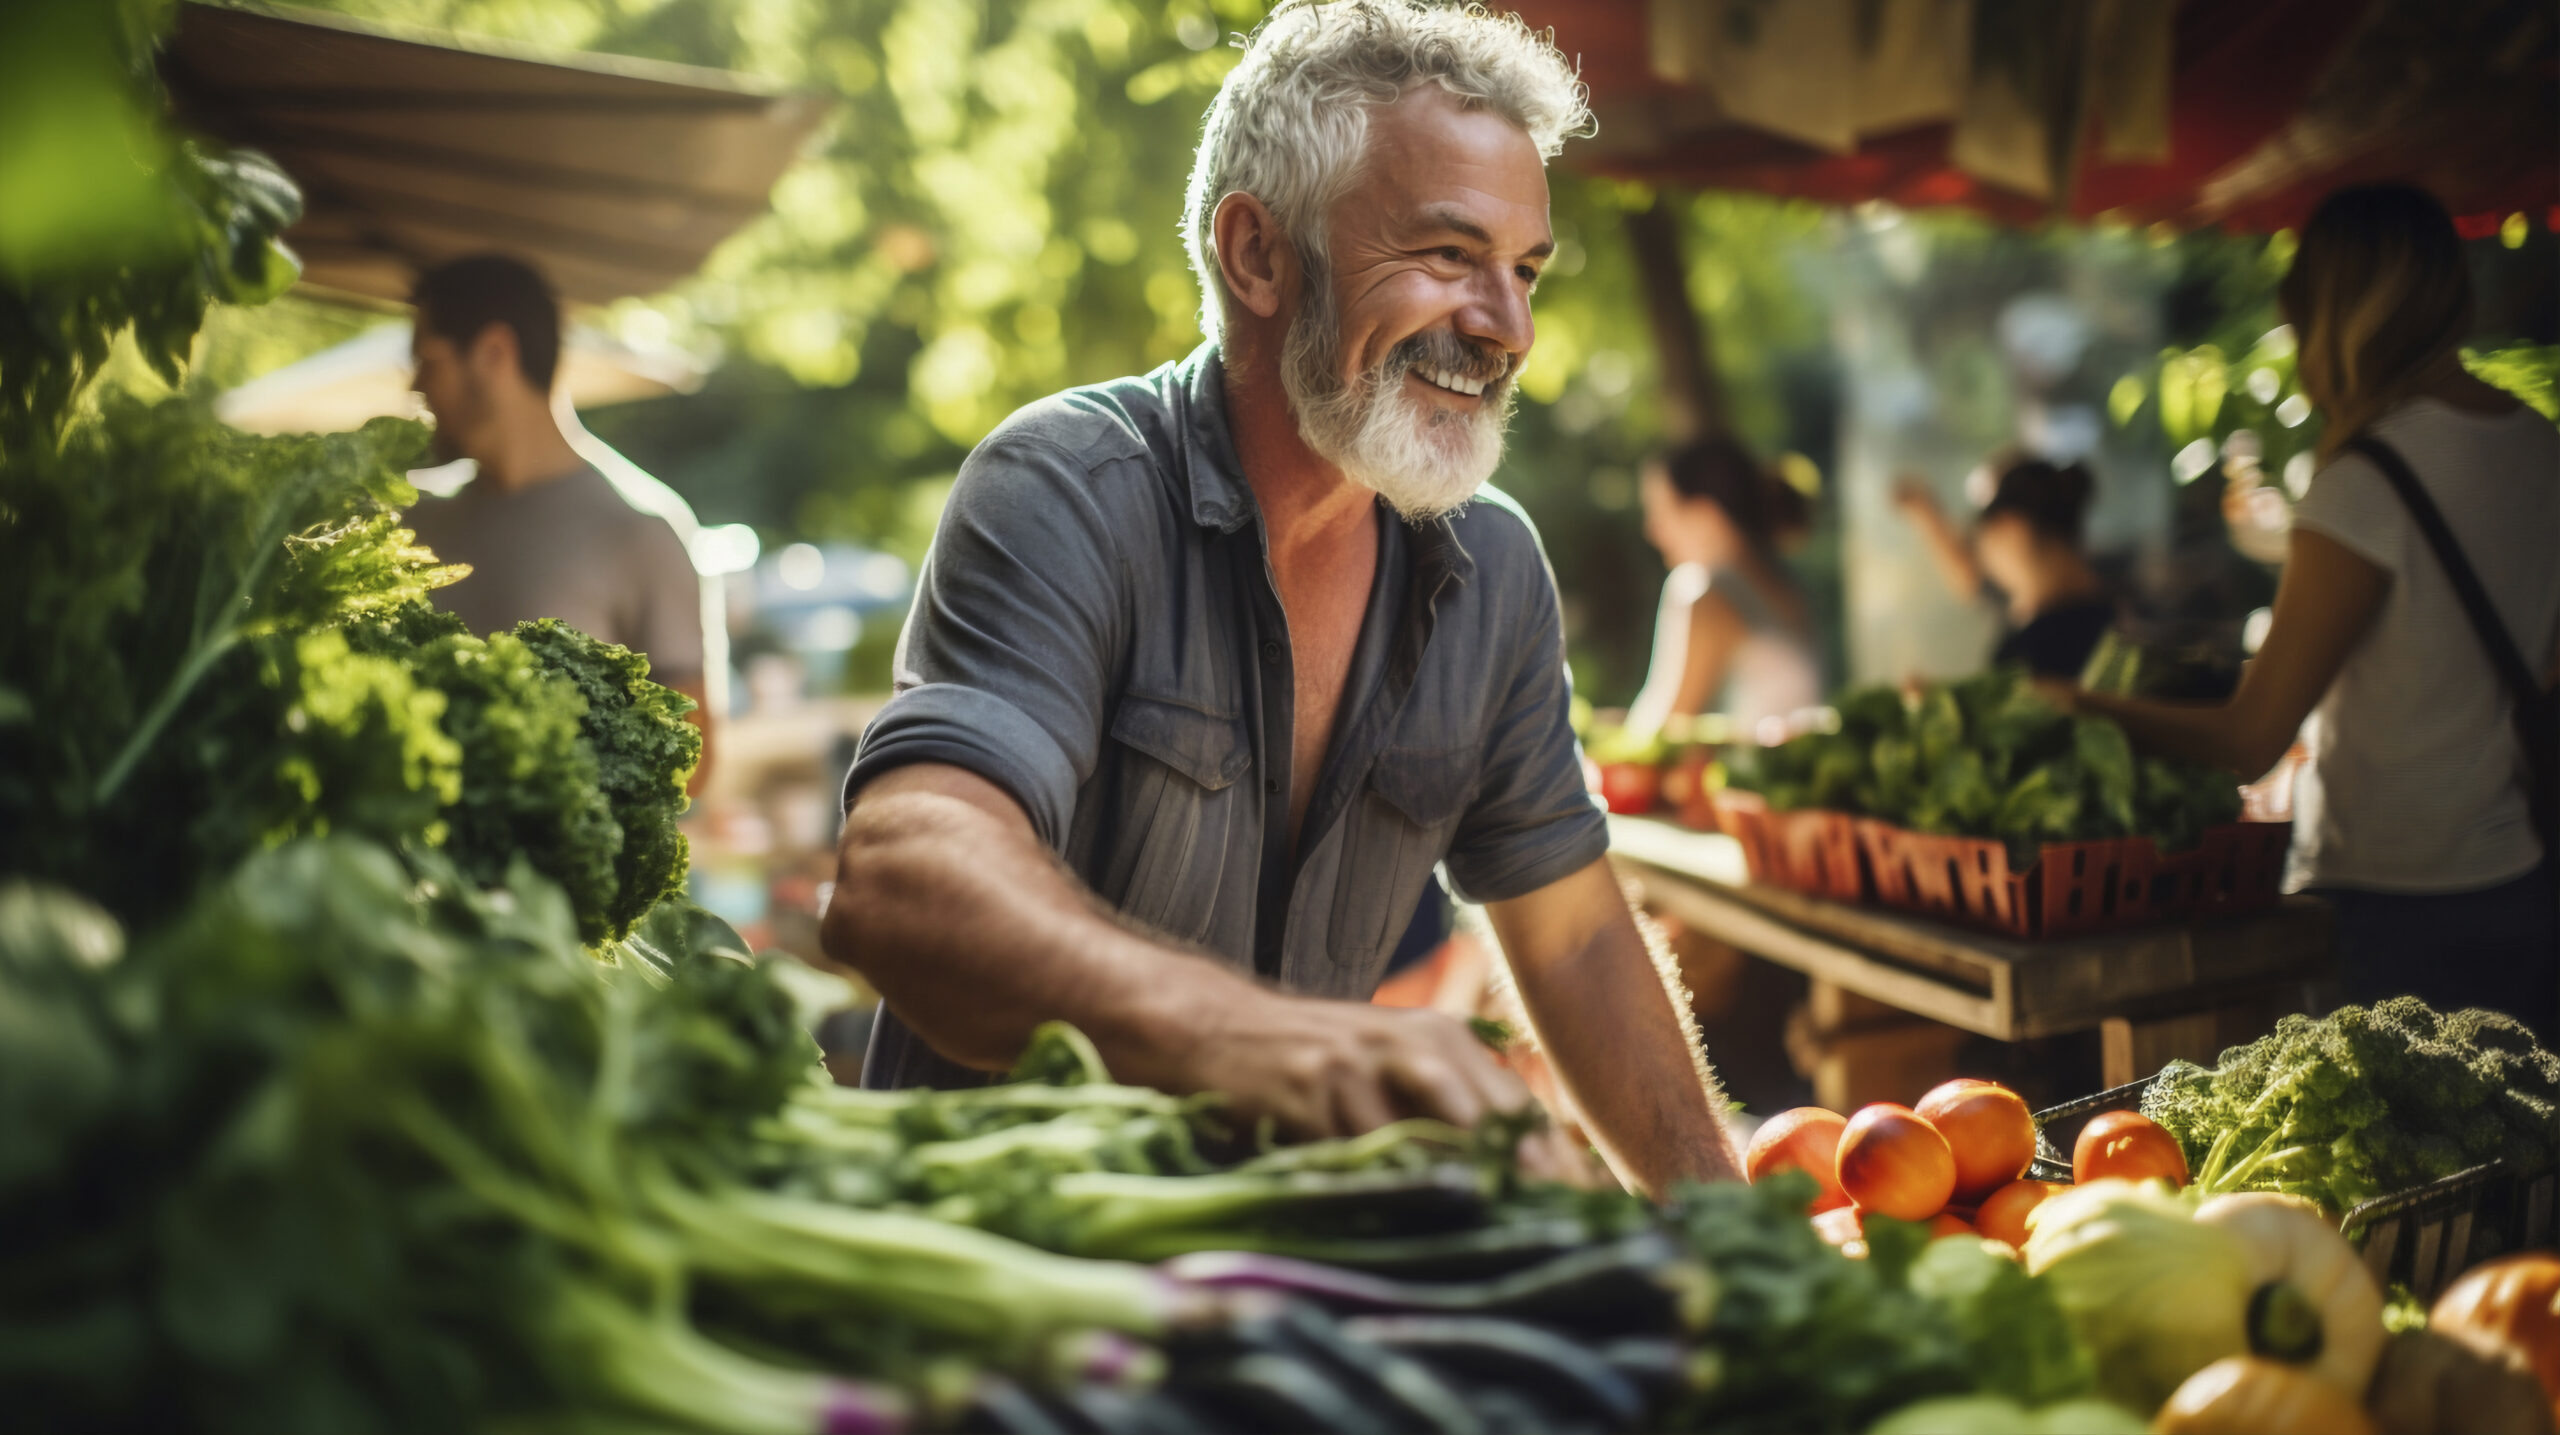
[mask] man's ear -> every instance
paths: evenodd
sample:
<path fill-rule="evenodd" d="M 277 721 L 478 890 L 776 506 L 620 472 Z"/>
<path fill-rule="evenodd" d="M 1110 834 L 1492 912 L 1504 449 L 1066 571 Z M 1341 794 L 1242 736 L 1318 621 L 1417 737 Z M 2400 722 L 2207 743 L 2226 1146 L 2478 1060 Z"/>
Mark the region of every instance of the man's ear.
<path fill-rule="evenodd" d="M 1269 209 L 1255 196 L 1239 191 L 1224 195 L 1213 212 L 1211 229 L 1217 266 L 1231 296 L 1248 311 L 1264 319 L 1276 316 L 1283 306 L 1285 296 L 1300 274 L 1297 254 Z"/>

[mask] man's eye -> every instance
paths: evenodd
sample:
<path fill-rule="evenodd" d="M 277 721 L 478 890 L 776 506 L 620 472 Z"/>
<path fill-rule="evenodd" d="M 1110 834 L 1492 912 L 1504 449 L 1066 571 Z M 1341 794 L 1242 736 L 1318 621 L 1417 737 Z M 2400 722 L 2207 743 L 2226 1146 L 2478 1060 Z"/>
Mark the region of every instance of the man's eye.
<path fill-rule="evenodd" d="M 1518 267 L 1516 271 L 1520 280 L 1534 288 L 1540 277 L 1540 271 L 1532 266 L 1523 265 Z"/>
<path fill-rule="evenodd" d="M 1464 250 L 1453 246 L 1440 248 L 1437 252 L 1439 257 L 1450 262 L 1462 264 L 1468 262 L 1468 256 Z"/>

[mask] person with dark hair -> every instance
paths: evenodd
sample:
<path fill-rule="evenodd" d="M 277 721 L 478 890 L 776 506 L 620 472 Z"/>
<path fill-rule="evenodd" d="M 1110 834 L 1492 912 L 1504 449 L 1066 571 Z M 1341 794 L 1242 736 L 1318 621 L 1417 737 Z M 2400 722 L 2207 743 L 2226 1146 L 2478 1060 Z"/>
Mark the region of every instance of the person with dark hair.
<path fill-rule="evenodd" d="M 1729 436 L 1704 438 L 1656 455 L 1642 469 L 1641 494 L 1646 536 L 1668 563 L 1649 675 L 1627 715 L 1629 729 L 1649 733 L 1713 708 L 1752 730 L 1821 702 L 1821 678 L 1809 606 L 1780 553 L 1809 523 L 1808 501 Z"/>
<path fill-rule="evenodd" d="M 2300 737 L 2308 756 L 2296 780 L 2289 886 L 2319 891 L 2336 905 L 2341 987 L 2351 1002 L 2410 992 L 2441 1008 L 2488 1006 L 2533 1023 L 2548 1040 L 2560 1022 L 2560 920 L 2554 901 L 2548 778 L 2559 740 L 2550 700 L 2560 643 L 2560 429 L 2509 395 L 2470 376 L 2459 358 L 2473 308 L 2467 258 L 2444 206 L 2412 185 L 2342 189 L 2315 209 L 2279 291 L 2305 391 L 2325 418 L 2318 471 L 2294 515 L 2289 555 L 2264 640 L 2228 702 L 2186 705 L 2063 691 L 2056 696 L 2118 719 L 2139 747 L 2258 776 Z"/>
<path fill-rule="evenodd" d="M 458 259 L 426 272 L 414 287 L 413 384 L 435 420 L 432 450 L 441 463 L 469 457 L 477 468 L 472 481 L 451 497 L 424 497 L 406 516 L 418 539 L 444 560 L 470 566 L 468 575 L 431 595 L 477 633 L 511 630 L 518 622 L 549 617 L 649 657 L 652 679 L 692 697 L 706 746 L 693 783 L 698 791 L 711 762 L 701 581 L 678 534 L 665 517 L 636 507 L 571 442 L 554 402 L 562 345 L 561 306 L 544 277 L 521 260 L 493 254 Z"/>
<path fill-rule="evenodd" d="M 2075 678 L 2116 617 L 2116 609 L 2088 556 L 2082 532 L 2095 485 L 2090 469 L 2078 462 L 2062 465 L 2028 455 L 2002 454 L 1987 462 L 1991 491 L 1968 538 L 1955 528 L 1924 481 L 1907 475 L 1895 486 L 1894 503 L 1918 528 L 1943 579 L 1961 599 L 1993 594 L 2004 607 L 2009 626 L 1991 657 L 1994 665 L 2022 663 L 2038 677 Z"/>

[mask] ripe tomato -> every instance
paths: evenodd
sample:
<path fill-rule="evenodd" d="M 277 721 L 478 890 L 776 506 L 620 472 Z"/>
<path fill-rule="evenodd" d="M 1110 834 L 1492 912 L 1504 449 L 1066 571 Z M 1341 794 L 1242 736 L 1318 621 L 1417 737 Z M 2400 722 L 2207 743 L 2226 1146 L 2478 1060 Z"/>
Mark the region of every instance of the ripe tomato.
<path fill-rule="evenodd" d="M 1926 1221 L 1944 1209 L 1954 1188 L 1956 1166 L 1947 1138 L 1909 1109 L 1894 1103 L 1875 1103 L 1861 1109 L 1846 1124 L 1839 1143 L 1837 1160 L 1840 1187 L 1860 1209 L 1912 1221 Z"/>
<path fill-rule="evenodd" d="M 2140 1180 L 2158 1177 L 2182 1188 L 2190 1177 L 2181 1145 L 2166 1130 L 2134 1111 L 2116 1111 L 2104 1113 L 2091 1120 L 2076 1140 L 2073 1156 L 2073 1176 L 2076 1184 L 2109 1177 Z"/>
<path fill-rule="evenodd" d="M 1845 1206 L 1849 1202 L 1839 1185 L 1836 1163 L 1837 1149 L 1845 1122 L 1839 1115 L 1817 1106 L 1787 1110 L 1767 1120 L 1755 1135 L 1746 1154 L 1745 1171 L 1747 1179 L 1756 1185 L 1772 1170 L 1799 1169 L 1813 1175 L 1822 1187 L 1810 1209 L 1817 1213 Z"/>
<path fill-rule="evenodd" d="M 1619 814 L 1640 815 L 1650 811 L 1655 804 L 1659 786 L 1659 771 L 1652 766 L 1632 763 L 1602 764 L 1600 787 L 1608 812 Z"/>
<path fill-rule="evenodd" d="M 1954 1236 L 1979 1236 L 1978 1228 L 1952 1211 L 1942 1211 L 1927 1222 L 1931 1241 Z"/>
<path fill-rule="evenodd" d="M 1956 1171 L 1955 1201 L 1972 1202 L 2022 1176 L 2035 1152 L 2035 1127 L 2026 1102 L 2013 1091 L 1993 1083 L 1960 1078 L 1933 1088 L 1913 1110 L 1945 1136 L 1954 1156 Z"/>
<path fill-rule="evenodd" d="M 2064 1188 L 2056 1184 L 2030 1180 L 2018 1180 L 2003 1186 L 1983 1199 L 1975 1218 L 1976 1226 L 1985 1237 L 2004 1242 L 2022 1251 L 2027 1239 L 2026 1216 L 2044 1201 Z"/>

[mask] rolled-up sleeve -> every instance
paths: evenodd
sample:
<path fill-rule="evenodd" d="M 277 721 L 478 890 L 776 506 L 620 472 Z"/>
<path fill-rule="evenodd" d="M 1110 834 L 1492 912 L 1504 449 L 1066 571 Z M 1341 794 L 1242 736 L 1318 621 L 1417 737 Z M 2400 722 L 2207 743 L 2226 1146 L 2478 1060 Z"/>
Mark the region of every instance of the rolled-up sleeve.
<path fill-rule="evenodd" d="M 1484 903 L 1524 896 L 1597 861 L 1609 847 L 1605 818 L 1587 791 L 1570 719 L 1571 683 L 1566 663 L 1561 609 L 1550 573 L 1542 562 L 1536 567 L 1530 614 L 1519 628 L 1525 640 L 1490 733 L 1476 798 L 1463 815 L 1444 863 L 1455 892 L 1466 901 Z"/>
<path fill-rule="evenodd" d="M 896 654 L 896 694 L 866 729 L 844 789 L 848 808 L 863 784 L 893 768 L 919 762 L 945 763 L 968 770 L 1005 790 L 1021 805 L 1042 840 L 1055 850 L 1065 843 L 1077 791 L 1093 772 L 1102 735 L 1109 678 L 1123 625 L 1117 558 L 1092 480 L 1092 463 L 1033 433 L 998 431 L 965 462 L 948 503 Z"/>

